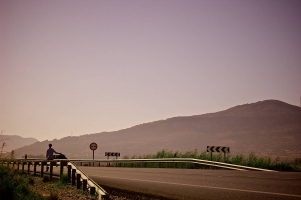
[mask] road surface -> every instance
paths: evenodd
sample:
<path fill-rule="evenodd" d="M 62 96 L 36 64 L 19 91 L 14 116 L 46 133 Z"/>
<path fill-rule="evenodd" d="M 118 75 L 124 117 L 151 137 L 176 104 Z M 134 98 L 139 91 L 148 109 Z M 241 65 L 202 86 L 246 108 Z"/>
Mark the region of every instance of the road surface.
<path fill-rule="evenodd" d="M 301 173 L 291 172 L 259 172 L 245 171 L 247 172 L 224 170 L 211 170 L 189 169 L 143 168 L 129 168 L 107 167 L 78 167 L 101 186 L 105 186 L 120 189 L 149 194 L 172 199 L 187 199 L 191 200 L 200 199 L 253 199 L 301 199 Z"/>

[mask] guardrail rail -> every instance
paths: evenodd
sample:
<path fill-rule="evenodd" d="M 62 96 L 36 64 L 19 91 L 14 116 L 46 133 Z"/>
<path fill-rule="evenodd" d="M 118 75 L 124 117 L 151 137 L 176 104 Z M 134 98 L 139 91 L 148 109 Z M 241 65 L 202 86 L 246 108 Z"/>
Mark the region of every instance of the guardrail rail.
<path fill-rule="evenodd" d="M 93 163 L 93 165 L 98 163 L 100 167 L 100 163 L 117 163 L 115 164 L 124 163 L 176 163 L 187 163 L 213 167 L 232 170 L 247 171 L 257 171 L 274 172 L 278 172 L 274 170 L 271 170 L 252 167 L 238 165 L 220 162 L 211 161 L 207 160 L 196 159 L 188 158 L 164 158 L 160 159 L 100 159 L 96 160 L 86 159 L 70 159 L 70 161 L 84 163 Z"/>

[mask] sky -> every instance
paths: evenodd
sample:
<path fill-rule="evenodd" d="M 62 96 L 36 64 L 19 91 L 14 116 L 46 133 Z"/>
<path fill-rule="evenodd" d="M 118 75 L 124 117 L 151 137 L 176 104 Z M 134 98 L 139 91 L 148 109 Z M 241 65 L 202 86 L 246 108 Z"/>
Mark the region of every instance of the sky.
<path fill-rule="evenodd" d="M 270 99 L 276 99 L 300 107 L 301 82 L 301 0 L 143 0 L 116 0 L 112 1 L 92 0 L 54 0 L 50 1 L 30 0 L 0 0 L 0 128 L 4 134 L 25 137 L 34 137 L 40 141 L 58 139 L 65 137 L 125 129 L 139 124 L 180 116 L 188 116 L 216 112 L 240 105 Z"/>

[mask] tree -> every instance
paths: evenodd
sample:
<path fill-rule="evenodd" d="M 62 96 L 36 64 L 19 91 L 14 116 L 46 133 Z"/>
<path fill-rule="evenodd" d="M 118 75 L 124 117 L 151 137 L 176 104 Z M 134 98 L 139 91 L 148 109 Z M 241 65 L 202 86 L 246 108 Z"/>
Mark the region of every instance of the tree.
<path fill-rule="evenodd" d="M 6 145 L 5 141 L 6 139 L 2 137 L 4 132 L 4 131 L 1 130 L 0 135 L 0 160 L 2 158 L 3 154 L 3 150 Z"/>
<path fill-rule="evenodd" d="M 10 158 L 11 160 L 14 159 L 14 155 L 15 153 L 13 149 L 10 154 Z"/>

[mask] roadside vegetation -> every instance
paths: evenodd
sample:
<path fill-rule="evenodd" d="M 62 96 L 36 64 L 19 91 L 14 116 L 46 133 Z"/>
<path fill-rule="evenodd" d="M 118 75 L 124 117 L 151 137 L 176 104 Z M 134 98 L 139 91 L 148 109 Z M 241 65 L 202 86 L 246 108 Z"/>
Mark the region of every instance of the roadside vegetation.
<path fill-rule="evenodd" d="M 226 156 L 226 163 L 246 166 L 267 169 L 281 171 L 290 171 L 301 172 L 301 158 L 295 160 L 290 162 L 286 161 L 281 161 L 280 158 L 272 159 L 268 157 L 260 157 L 253 153 L 252 153 L 247 156 L 241 155 L 237 155 L 233 156 L 229 155 Z M 151 154 L 139 156 L 134 156 L 130 159 L 146 159 L 169 158 L 190 158 L 206 160 L 210 160 L 210 153 L 204 152 L 200 153 L 196 150 L 192 151 L 188 151 L 184 153 L 177 151 L 172 151 L 163 149 L 159 151 L 155 154 Z M 158 167 L 175 168 L 175 167 L 180 168 L 203 168 L 203 166 L 198 165 L 194 164 L 184 163 L 160 163 L 162 164 L 154 163 L 137 163 L 133 164 L 122 164 L 122 166 L 127 167 L 133 166 L 134 167 L 147 167 L 154 168 Z M 212 157 L 212 161 L 220 162 L 224 162 L 224 156 L 222 153 L 218 154 L 213 152 Z M 125 156 L 124 159 L 129 159 L 130 157 Z"/>
<path fill-rule="evenodd" d="M 50 176 L 44 174 L 43 178 L 33 176 L 26 173 L 21 173 L 14 170 L 10 168 L 4 166 L 0 166 L 0 199 L 14 200 L 20 200 L 18 199 L 27 200 L 57 200 L 61 199 L 68 200 L 97 200 L 97 195 L 93 196 L 82 192 L 82 190 L 77 190 L 75 186 L 68 184 L 67 175 L 63 175 L 60 181 L 57 179 L 50 180 Z"/>
<path fill-rule="evenodd" d="M 20 174 L 15 172 L 9 168 L 1 166 L 0 167 L 0 199 L 9 199 L 14 200 L 14 199 L 35 200 L 44 200 L 46 199 L 42 196 L 38 194 L 36 194 L 31 191 L 30 192 L 29 185 L 34 185 L 34 180 L 31 176 L 24 174 Z"/>

